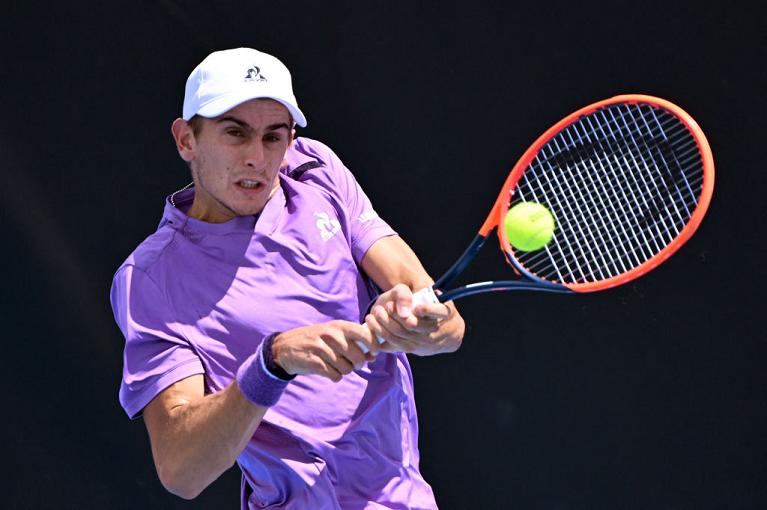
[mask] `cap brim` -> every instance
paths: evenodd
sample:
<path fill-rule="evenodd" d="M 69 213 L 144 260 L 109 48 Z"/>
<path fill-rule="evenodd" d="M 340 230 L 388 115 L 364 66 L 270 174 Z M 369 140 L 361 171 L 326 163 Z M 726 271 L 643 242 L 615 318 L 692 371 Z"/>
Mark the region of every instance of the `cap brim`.
<path fill-rule="evenodd" d="M 296 124 L 301 127 L 306 127 L 307 123 L 306 119 L 303 113 L 286 99 L 273 95 L 267 95 L 263 94 L 253 95 L 252 92 L 243 92 L 218 97 L 214 100 L 201 107 L 195 114 L 203 117 L 210 118 L 219 116 L 241 104 L 252 99 L 271 99 L 280 103 L 287 108 Z M 194 114 L 184 119 L 189 120 Z"/>

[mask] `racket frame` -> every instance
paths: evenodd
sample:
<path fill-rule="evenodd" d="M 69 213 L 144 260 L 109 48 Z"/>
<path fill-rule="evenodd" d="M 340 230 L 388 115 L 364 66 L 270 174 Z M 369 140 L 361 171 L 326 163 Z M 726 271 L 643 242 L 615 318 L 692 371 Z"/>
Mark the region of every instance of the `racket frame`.
<path fill-rule="evenodd" d="M 714 186 L 714 164 L 711 149 L 703 132 L 695 120 L 680 107 L 666 100 L 653 96 L 637 94 L 626 94 L 612 97 L 586 106 L 570 114 L 545 131 L 521 156 L 509 174 L 489 214 L 480 228 L 478 233 L 458 260 L 434 285 L 434 289 L 444 289 L 468 266 L 482 247 L 492 231 L 496 231 L 501 250 L 517 275 L 524 279 L 481 282 L 445 291 L 439 295 L 439 301 L 443 302 L 483 292 L 514 290 L 529 290 L 564 293 L 598 291 L 624 284 L 650 271 L 666 260 L 690 238 L 699 226 L 709 206 Z M 632 104 L 640 103 L 662 108 L 674 114 L 692 134 L 701 156 L 704 176 L 700 196 L 696 207 L 689 220 L 677 236 L 666 246 L 648 260 L 624 273 L 595 282 L 561 284 L 543 279 L 529 272 L 515 257 L 504 228 L 500 228 L 508 211 L 516 186 L 524 172 L 542 149 L 551 139 L 583 116 L 610 105 L 627 103 Z"/>

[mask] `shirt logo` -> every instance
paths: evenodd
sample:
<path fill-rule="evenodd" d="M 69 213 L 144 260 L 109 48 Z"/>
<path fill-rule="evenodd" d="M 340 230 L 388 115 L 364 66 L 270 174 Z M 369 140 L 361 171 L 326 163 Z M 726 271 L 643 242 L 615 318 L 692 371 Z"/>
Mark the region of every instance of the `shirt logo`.
<path fill-rule="evenodd" d="M 373 210 L 368 210 L 359 215 L 358 220 L 361 223 L 367 223 L 367 222 L 377 218 L 378 214 Z"/>
<path fill-rule="evenodd" d="M 249 82 L 247 81 L 263 82 L 267 81 L 267 78 L 261 74 L 259 66 L 253 66 L 248 69 L 244 81 Z"/>
<path fill-rule="evenodd" d="M 314 214 L 317 218 L 316 225 L 320 232 L 323 242 L 326 242 L 334 236 L 337 232 L 341 230 L 341 226 L 338 220 L 334 218 L 331 219 L 327 213 L 321 212 L 315 212 Z"/>

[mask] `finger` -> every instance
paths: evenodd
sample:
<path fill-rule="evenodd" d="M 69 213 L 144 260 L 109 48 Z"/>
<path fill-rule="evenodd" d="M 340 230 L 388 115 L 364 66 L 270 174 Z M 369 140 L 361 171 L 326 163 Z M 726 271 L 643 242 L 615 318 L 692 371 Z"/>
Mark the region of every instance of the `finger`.
<path fill-rule="evenodd" d="M 367 344 L 359 340 L 355 340 L 355 343 L 360 349 L 370 360 L 375 359 L 380 344 L 384 343 L 385 339 L 380 335 L 374 334 L 374 338 L 376 338 L 376 342 L 372 345 Z M 367 327 L 367 323 L 363 325 Z"/>
<path fill-rule="evenodd" d="M 374 306 L 371 312 L 380 326 L 383 332 L 383 336 L 388 341 L 393 338 L 411 339 L 412 336 L 421 334 L 416 318 L 413 316 L 415 323 L 409 323 L 405 327 L 397 316 L 387 312 L 385 308 L 380 306 Z"/>
<path fill-rule="evenodd" d="M 389 330 L 404 338 L 409 338 L 415 335 L 422 335 L 431 333 L 437 330 L 439 326 L 437 321 L 430 318 L 420 318 L 414 315 L 410 315 L 407 319 L 402 319 L 393 313 L 393 305 L 388 302 L 384 312 L 388 315 L 388 320 L 381 319 L 382 325 Z M 374 307 L 373 312 L 377 309 Z M 398 329 L 395 324 L 399 326 Z"/>
<path fill-rule="evenodd" d="M 298 373 L 309 375 L 318 375 L 329 379 L 334 382 L 338 382 L 342 379 L 343 375 L 336 369 L 321 355 L 317 353 L 307 353 L 308 355 L 304 361 Z"/>
<path fill-rule="evenodd" d="M 381 344 L 379 346 L 380 351 L 392 353 L 395 352 L 404 352 L 403 350 L 404 346 L 400 345 L 396 338 L 392 336 L 389 332 L 384 329 L 373 314 L 368 314 L 365 318 L 365 323 L 374 334 L 381 340 Z"/>
<path fill-rule="evenodd" d="M 367 324 L 364 321 L 361 325 L 362 331 L 362 335 L 356 335 L 352 332 L 348 336 L 359 349 L 368 359 L 375 359 L 379 345 L 385 341 L 383 338 L 379 337 L 373 332 L 372 332 Z"/>
<path fill-rule="evenodd" d="M 386 341 L 381 346 L 380 351 L 388 353 L 395 353 L 404 352 L 403 347 L 399 345 L 392 342 Z"/>
<path fill-rule="evenodd" d="M 414 308 L 413 313 L 417 317 L 425 319 L 441 320 L 449 318 L 450 314 L 450 309 L 445 305 L 441 303 L 435 304 L 427 303 L 429 304 L 424 304 L 418 305 Z"/>
<path fill-rule="evenodd" d="M 319 355 L 327 364 L 341 374 L 344 375 L 351 373 L 355 368 L 353 364 L 341 353 L 337 352 L 328 346 L 328 349 L 323 349 Z"/>
<path fill-rule="evenodd" d="M 331 366 L 337 371 L 344 375 L 350 373 L 354 368 L 352 364 L 340 353 L 335 351 L 331 344 L 334 343 L 331 339 L 332 334 L 331 330 L 320 333 L 319 337 L 314 341 L 310 352 L 312 356 L 322 361 Z"/>
<path fill-rule="evenodd" d="M 341 373 L 330 364 L 323 360 L 324 370 L 318 374 L 327 378 L 336 383 L 341 381 L 344 375 Z"/>
<path fill-rule="evenodd" d="M 347 360 L 352 364 L 355 370 L 361 369 L 368 360 L 366 354 L 371 354 L 374 356 L 375 354 L 368 350 L 367 353 L 362 350 L 358 344 L 359 340 L 353 341 L 342 337 L 341 342 L 337 346 L 337 351 Z"/>
<path fill-rule="evenodd" d="M 413 302 L 412 291 L 410 288 L 403 284 L 397 284 L 392 289 L 392 299 L 396 308 L 397 315 L 402 319 L 406 319 L 411 315 Z"/>
<path fill-rule="evenodd" d="M 371 333 L 377 340 L 376 344 L 383 344 L 386 340 L 384 336 L 384 330 L 378 322 L 374 315 L 368 313 L 365 317 L 364 322 L 365 326 L 369 329 Z"/>
<path fill-rule="evenodd" d="M 368 360 L 375 359 L 379 344 L 374 338 L 374 336 L 367 326 L 349 322 L 343 322 L 338 329 L 332 330 L 328 335 L 326 341 L 331 347 L 335 351 L 346 358 L 357 369 L 361 369 Z"/>
<path fill-rule="evenodd" d="M 362 353 L 370 353 L 374 355 L 377 352 L 380 342 L 366 324 L 347 323 L 350 326 L 346 333 L 347 338 L 354 340 L 354 344 L 358 346 L 364 345 L 366 349 L 361 349 Z"/>
<path fill-rule="evenodd" d="M 418 327 L 418 318 L 411 314 L 404 318 L 400 317 L 398 313 L 396 313 L 396 304 L 393 302 L 388 302 L 384 304 L 384 308 L 391 318 L 399 324 L 405 329 L 409 329 L 414 330 Z"/>

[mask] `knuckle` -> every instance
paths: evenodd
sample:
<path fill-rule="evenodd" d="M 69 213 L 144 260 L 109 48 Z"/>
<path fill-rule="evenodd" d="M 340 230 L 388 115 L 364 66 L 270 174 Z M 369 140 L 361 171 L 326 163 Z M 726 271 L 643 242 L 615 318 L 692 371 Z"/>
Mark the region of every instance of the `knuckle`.
<path fill-rule="evenodd" d="M 405 292 L 409 292 L 409 290 L 410 290 L 408 286 L 402 283 L 397 283 L 393 288 L 393 290 L 400 293 Z"/>
<path fill-rule="evenodd" d="M 319 359 L 313 359 L 308 363 L 309 367 L 312 371 L 316 373 L 320 373 L 324 371 L 326 368 L 325 369 L 325 364 Z"/>

